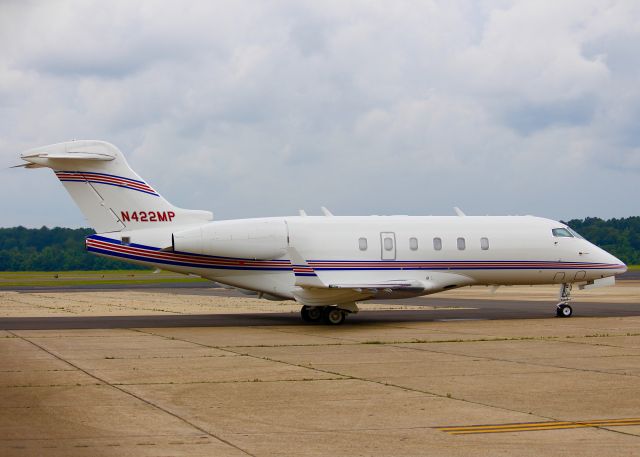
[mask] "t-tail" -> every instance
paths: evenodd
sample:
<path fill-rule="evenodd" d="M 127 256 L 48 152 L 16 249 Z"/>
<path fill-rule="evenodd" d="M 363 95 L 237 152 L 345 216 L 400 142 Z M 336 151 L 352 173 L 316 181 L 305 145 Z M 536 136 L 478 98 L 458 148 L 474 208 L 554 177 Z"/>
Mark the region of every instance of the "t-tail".
<path fill-rule="evenodd" d="M 213 215 L 210 211 L 188 210 L 175 207 L 164 198 L 150 185 L 135 172 L 131 168 L 118 148 L 107 142 L 90 140 L 66 142 L 35 148 L 25 152 L 20 157 L 28 163 L 23 166 L 27 168 L 47 167 L 52 169 L 81 210 L 91 227 L 98 233 L 129 231 L 175 225 L 202 223 L 213 219 Z"/>

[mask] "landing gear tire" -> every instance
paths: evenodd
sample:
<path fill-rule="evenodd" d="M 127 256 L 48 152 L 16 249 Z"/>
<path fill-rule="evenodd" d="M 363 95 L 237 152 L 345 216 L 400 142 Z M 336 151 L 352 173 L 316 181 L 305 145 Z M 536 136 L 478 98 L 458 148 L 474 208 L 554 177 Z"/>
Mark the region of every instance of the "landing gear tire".
<path fill-rule="evenodd" d="M 566 304 L 562 304 L 557 306 L 556 313 L 557 317 L 561 317 L 565 318 L 573 316 L 572 315 L 572 309 L 570 305 Z"/>
<path fill-rule="evenodd" d="M 342 310 L 336 307 L 332 306 L 327 306 L 329 307 L 325 307 L 322 313 L 322 318 L 324 323 L 330 325 L 339 325 L 343 323 L 346 317 L 346 313 Z"/>
<path fill-rule="evenodd" d="M 559 302 L 556 308 L 556 316 L 565 318 L 572 316 L 572 309 L 568 303 L 571 299 L 572 283 L 562 283 L 559 293 Z"/>
<path fill-rule="evenodd" d="M 304 322 L 315 323 L 319 322 L 323 316 L 323 311 L 321 307 L 311 307 L 306 305 L 301 308 L 301 317 Z"/>

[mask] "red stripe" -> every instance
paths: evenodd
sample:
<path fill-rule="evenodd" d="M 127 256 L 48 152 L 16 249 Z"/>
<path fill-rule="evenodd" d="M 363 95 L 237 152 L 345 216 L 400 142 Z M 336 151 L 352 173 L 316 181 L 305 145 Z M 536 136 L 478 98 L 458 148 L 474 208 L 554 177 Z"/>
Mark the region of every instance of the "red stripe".
<path fill-rule="evenodd" d="M 61 180 L 70 181 L 85 182 L 89 182 L 109 184 L 115 184 L 120 186 L 137 190 L 142 190 L 148 192 L 156 193 L 153 189 L 148 186 L 137 185 L 133 185 L 123 181 L 112 180 L 99 178 L 100 179 L 92 178 L 88 178 L 76 177 L 66 178 L 62 177 Z"/>
<path fill-rule="evenodd" d="M 122 180 L 132 184 L 141 184 L 146 185 L 146 183 L 124 177 L 107 175 L 105 174 L 99 174 L 80 172 L 56 172 L 56 175 L 61 176 L 80 176 L 86 179 L 86 177 L 93 178 L 112 178 Z"/>
<path fill-rule="evenodd" d="M 61 173 L 57 175 L 59 179 L 82 179 L 87 181 L 96 182 L 101 183 L 99 182 L 107 183 L 123 185 L 123 186 L 146 191 L 155 192 L 151 187 L 146 184 L 142 184 L 129 181 L 124 179 L 91 175 L 86 175 L 81 173 L 73 174 L 67 174 Z"/>
<path fill-rule="evenodd" d="M 411 263 L 395 262 L 368 262 L 310 262 L 311 266 L 317 268 L 361 267 L 374 268 L 385 268 L 389 267 L 400 268 L 425 268 L 429 267 L 434 268 L 456 268 L 493 267 L 497 268 L 502 267 L 508 268 L 519 267 L 525 267 L 533 269 L 538 268 L 547 268 L 551 267 L 560 268 L 605 269 L 619 269 L 624 267 L 620 265 L 610 264 L 593 264 L 550 262 L 542 262 L 538 263 L 526 262 L 503 262 L 499 261 L 491 262 L 418 262 Z"/>
<path fill-rule="evenodd" d="M 376 269 L 389 268 L 465 268 L 472 269 L 476 267 L 528 267 L 532 268 L 545 267 L 554 267 L 560 269 L 564 267 L 571 266 L 587 269 L 611 269 L 622 268 L 622 266 L 613 264 L 590 264 L 550 262 L 546 263 L 516 262 L 437 262 L 423 263 L 379 262 L 368 262 L 341 262 L 337 263 L 323 262 L 315 262 L 311 264 L 320 268 L 342 267 L 351 268 L 355 267 Z M 235 259 L 208 258 L 195 255 L 170 253 L 105 242 L 89 238 L 86 245 L 112 251 L 166 260 L 181 261 L 205 265 L 267 267 L 279 266 L 284 267 L 291 265 L 289 261 L 258 261 Z M 293 267 L 294 272 L 314 273 L 314 268 L 310 267 Z"/>
<path fill-rule="evenodd" d="M 167 260 L 182 261 L 207 265 L 236 266 L 288 266 L 291 264 L 287 261 L 257 261 L 245 260 L 205 258 L 193 255 L 169 253 L 115 244 L 93 239 L 87 239 L 87 246 L 97 247 L 103 249 L 111 250 L 118 252 L 144 256 L 154 258 Z"/>
<path fill-rule="evenodd" d="M 103 176 L 91 175 L 80 173 L 68 174 L 70 173 L 59 173 L 57 177 L 66 179 L 67 178 L 76 179 L 78 178 L 90 181 L 100 181 L 120 184 L 146 190 L 154 190 L 145 183 L 134 182 L 125 178 L 120 178 Z"/>

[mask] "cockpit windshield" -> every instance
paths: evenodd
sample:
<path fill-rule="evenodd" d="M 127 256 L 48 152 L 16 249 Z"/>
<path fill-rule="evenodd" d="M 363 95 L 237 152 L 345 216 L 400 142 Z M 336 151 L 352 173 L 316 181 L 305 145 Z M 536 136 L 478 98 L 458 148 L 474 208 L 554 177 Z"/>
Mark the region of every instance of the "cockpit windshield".
<path fill-rule="evenodd" d="M 573 237 L 572 233 L 566 228 L 555 228 L 551 230 L 554 237 Z"/>
<path fill-rule="evenodd" d="M 552 233 L 554 237 L 574 237 L 580 239 L 586 239 L 583 237 L 574 230 L 569 227 L 560 227 L 558 228 L 554 228 L 552 229 Z"/>
<path fill-rule="evenodd" d="M 579 234 L 579 233 L 569 227 L 567 227 L 567 230 L 575 237 L 579 239 L 585 239 L 584 237 Z"/>

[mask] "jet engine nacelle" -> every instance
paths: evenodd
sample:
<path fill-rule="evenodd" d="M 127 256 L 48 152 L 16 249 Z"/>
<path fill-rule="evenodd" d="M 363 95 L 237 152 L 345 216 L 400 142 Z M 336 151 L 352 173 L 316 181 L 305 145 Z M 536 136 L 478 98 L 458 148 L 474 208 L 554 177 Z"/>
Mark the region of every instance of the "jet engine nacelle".
<path fill-rule="evenodd" d="M 172 237 L 174 251 L 205 255 L 263 260 L 277 259 L 287 252 L 287 230 L 284 220 L 273 220 L 233 221 L 222 221 L 209 223 L 198 227 L 175 232 Z"/>

